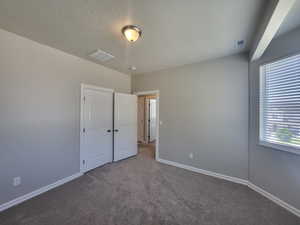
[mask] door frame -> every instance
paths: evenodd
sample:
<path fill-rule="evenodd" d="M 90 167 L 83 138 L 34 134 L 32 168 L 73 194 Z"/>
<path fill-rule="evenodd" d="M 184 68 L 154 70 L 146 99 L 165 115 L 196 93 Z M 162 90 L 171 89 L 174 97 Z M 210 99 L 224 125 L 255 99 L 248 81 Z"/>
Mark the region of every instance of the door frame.
<path fill-rule="evenodd" d="M 153 90 L 149 91 L 145 91 L 137 92 L 132 93 L 138 96 L 149 95 L 156 95 L 156 128 L 156 138 L 155 155 L 155 160 L 158 161 L 159 157 L 159 130 L 160 122 L 159 111 L 160 95 L 160 91 L 158 90 Z"/>
<path fill-rule="evenodd" d="M 151 100 L 155 100 L 155 104 L 157 107 L 157 101 L 155 97 L 155 99 L 151 98 L 149 98 L 148 101 L 149 101 L 148 104 L 148 121 L 146 121 L 147 123 L 148 134 L 147 138 L 147 142 L 150 143 L 151 141 L 151 121 L 150 117 L 151 119 Z M 150 120 L 150 124 L 149 121 L 149 119 Z M 156 141 L 156 138 L 155 139 Z"/>
<path fill-rule="evenodd" d="M 80 128 L 79 132 L 80 138 L 80 162 L 79 160 L 80 168 L 80 172 L 83 173 L 85 172 L 83 165 L 83 159 L 84 161 L 83 155 L 84 157 L 83 148 L 83 137 L 84 133 L 83 131 L 84 125 L 83 120 L 84 122 L 84 100 L 85 102 L 84 94 L 84 90 L 86 89 L 90 89 L 98 91 L 111 92 L 113 95 L 114 91 L 113 89 L 112 89 L 100 87 L 98 86 L 81 83 L 81 87 L 80 102 Z M 113 151 L 112 149 L 112 153 L 113 155 Z M 112 100 L 113 102 L 113 99 Z"/>

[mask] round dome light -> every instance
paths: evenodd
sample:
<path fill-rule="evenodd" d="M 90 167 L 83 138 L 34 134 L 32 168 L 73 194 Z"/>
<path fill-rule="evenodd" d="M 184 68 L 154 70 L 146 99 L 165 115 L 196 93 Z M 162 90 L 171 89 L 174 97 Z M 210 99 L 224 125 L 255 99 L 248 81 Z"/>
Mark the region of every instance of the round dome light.
<path fill-rule="evenodd" d="M 140 37 L 142 33 L 141 29 L 136 26 L 132 25 L 128 25 L 122 28 L 122 30 L 123 35 L 124 35 L 129 42 L 134 42 Z"/>

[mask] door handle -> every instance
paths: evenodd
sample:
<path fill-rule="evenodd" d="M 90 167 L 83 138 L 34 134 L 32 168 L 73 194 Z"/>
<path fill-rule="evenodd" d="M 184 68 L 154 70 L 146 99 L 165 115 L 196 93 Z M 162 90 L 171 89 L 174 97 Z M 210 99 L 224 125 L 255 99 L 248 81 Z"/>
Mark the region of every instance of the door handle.
<path fill-rule="evenodd" d="M 115 129 L 114 132 L 119 132 L 119 130 L 117 129 Z"/>
<path fill-rule="evenodd" d="M 110 128 L 109 130 L 108 128 L 107 132 L 111 132 Z"/>

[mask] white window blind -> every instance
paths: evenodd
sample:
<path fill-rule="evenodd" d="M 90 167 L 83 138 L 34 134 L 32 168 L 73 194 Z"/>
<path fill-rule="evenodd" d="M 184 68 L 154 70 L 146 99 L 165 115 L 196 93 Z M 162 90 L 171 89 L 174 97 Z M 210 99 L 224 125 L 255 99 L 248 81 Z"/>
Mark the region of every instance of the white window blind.
<path fill-rule="evenodd" d="M 298 55 L 286 58 L 261 66 L 260 71 L 260 141 L 292 148 L 293 149 L 300 149 L 300 54 Z"/>

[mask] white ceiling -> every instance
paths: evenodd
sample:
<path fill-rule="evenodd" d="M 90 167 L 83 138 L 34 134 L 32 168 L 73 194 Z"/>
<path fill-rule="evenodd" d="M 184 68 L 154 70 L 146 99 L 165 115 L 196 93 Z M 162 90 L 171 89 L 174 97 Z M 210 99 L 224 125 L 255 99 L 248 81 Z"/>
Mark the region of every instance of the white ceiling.
<path fill-rule="evenodd" d="M 113 60 L 102 64 L 125 73 L 132 73 L 127 69 L 132 65 L 138 68 L 135 73 L 143 73 L 219 57 L 248 50 L 258 25 L 264 9 L 265 0 L 174 0 L 170 1 L 164 0 L 20 0 L 0 0 L 0 27 L 42 43 L 89 60 L 88 54 L 98 48 L 103 50 L 115 56 Z M 134 24 L 140 26 L 144 32 L 142 38 L 133 44 L 126 42 L 121 33 L 121 28 L 128 24 Z M 238 49 L 235 44 L 237 40 L 246 39 L 246 48 Z"/>
<path fill-rule="evenodd" d="M 300 0 L 296 0 L 296 1 L 294 5 L 287 16 L 284 21 L 281 25 L 276 35 L 276 37 L 284 34 L 291 31 L 296 28 L 300 27 Z"/>

